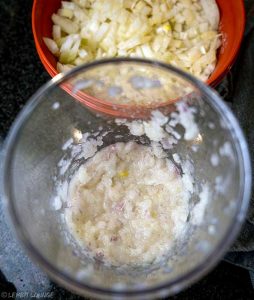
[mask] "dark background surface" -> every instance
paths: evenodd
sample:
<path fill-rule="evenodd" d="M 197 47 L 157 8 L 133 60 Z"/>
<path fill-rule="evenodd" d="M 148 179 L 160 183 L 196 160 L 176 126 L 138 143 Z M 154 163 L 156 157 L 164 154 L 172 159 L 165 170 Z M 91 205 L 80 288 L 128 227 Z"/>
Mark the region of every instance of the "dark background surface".
<path fill-rule="evenodd" d="M 31 14 L 32 0 L 0 0 L 0 66 L 1 70 L 0 91 L 0 146 L 6 136 L 11 125 L 17 115 L 32 94 L 44 83 L 51 78 L 44 69 L 40 61 L 36 52 L 31 31 Z M 30 292 L 26 297 L 28 299 L 32 298 L 33 292 L 50 291 L 50 298 L 59 299 L 82 299 L 73 295 L 41 276 L 33 276 L 33 280 L 27 275 L 32 267 L 32 263 L 30 262 L 19 248 L 18 244 L 12 242 L 13 237 L 8 236 L 8 240 L 2 237 L 0 240 L 0 267 L 2 271 L 0 274 L 0 300 L 1 298 L 1 292 L 16 290 L 14 286 L 6 284 L 5 277 L 16 286 L 17 291 Z M 224 262 L 222 262 L 207 276 L 198 283 L 176 296 L 171 298 L 176 300 L 187 299 L 254 299 L 254 293 L 249 276 L 248 271 Z M 3 221 L 0 214 L 1 221 L 0 226 L 4 228 Z M 34 275 L 41 272 L 32 270 Z M 15 247 L 19 250 L 14 251 Z"/>

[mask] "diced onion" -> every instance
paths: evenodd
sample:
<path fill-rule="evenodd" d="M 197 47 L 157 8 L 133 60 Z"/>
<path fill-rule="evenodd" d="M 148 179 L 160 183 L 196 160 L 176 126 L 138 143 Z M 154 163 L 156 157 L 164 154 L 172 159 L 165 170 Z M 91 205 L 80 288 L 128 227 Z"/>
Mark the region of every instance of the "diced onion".
<path fill-rule="evenodd" d="M 56 40 L 60 38 L 61 38 L 61 27 L 58 25 L 53 25 L 52 36 L 54 40 Z"/>
<path fill-rule="evenodd" d="M 170 63 L 189 72 L 203 80 L 207 79 L 214 70 L 216 63 L 216 51 L 220 45 L 220 36 L 218 29 L 220 14 L 215 0 L 110 0 L 73 0 L 71 1 L 63 1 L 60 9 L 52 17 L 53 24 L 52 35 L 53 39 L 44 38 L 44 42 L 52 53 L 59 58 L 58 71 L 63 71 L 66 63 L 70 67 L 104 57 L 121 56 L 139 57 L 150 58 Z"/>
<path fill-rule="evenodd" d="M 44 41 L 49 50 L 54 54 L 57 54 L 59 51 L 58 47 L 55 41 L 49 38 L 43 38 Z"/>
<path fill-rule="evenodd" d="M 76 33 L 79 29 L 79 25 L 75 22 L 68 19 L 64 17 L 62 17 L 56 14 L 53 14 L 52 16 L 52 20 L 54 23 L 55 24 L 60 26 L 62 31 L 68 34 Z"/>

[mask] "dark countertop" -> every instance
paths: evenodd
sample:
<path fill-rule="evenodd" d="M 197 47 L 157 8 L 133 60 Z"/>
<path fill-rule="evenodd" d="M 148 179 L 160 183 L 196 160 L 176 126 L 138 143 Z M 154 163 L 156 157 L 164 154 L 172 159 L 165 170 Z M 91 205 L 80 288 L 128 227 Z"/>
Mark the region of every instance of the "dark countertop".
<path fill-rule="evenodd" d="M 38 88 L 50 78 L 44 69 L 39 59 L 34 46 L 31 30 L 31 14 L 32 0 L 0 0 L 0 24 L 1 28 L 0 47 L 1 74 L 0 87 L 1 94 L 0 105 L 0 146 L 6 136 L 9 129 L 16 116 L 29 98 Z M 82 298 L 71 294 L 50 281 L 47 276 L 38 269 L 23 252 L 6 225 L 0 206 L 0 267 L 2 272 L 0 272 L 0 295 L 8 289 L 4 282 L 4 277 L 16 286 L 17 292 L 23 292 L 26 294 L 20 294 L 16 297 L 30 299 L 33 297 L 51 299 L 82 299 Z M 225 262 L 221 262 L 213 271 L 198 283 L 176 296 L 171 298 L 176 300 L 205 299 L 254 299 L 254 293 L 249 276 L 248 271 L 229 264 Z M 10 292 L 15 288 L 10 285 Z M 47 291 L 48 294 L 39 294 Z"/>

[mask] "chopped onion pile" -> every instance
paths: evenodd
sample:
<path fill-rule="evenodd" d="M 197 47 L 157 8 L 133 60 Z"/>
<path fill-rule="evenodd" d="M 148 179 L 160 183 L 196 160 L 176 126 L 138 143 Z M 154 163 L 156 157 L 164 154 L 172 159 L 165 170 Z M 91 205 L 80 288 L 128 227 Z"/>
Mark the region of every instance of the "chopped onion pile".
<path fill-rule="evenodd" d="M 62 7 L 52 16 L 53 26 L 52 39 L 44 37 L 44 42 L 52 53 L 58 57 L 57 70 L 60 72 L 65 71 L 75 66 L 100 58 L 125 56 L 147 58 L 158 60 L 169 63 L 195 75 L 205 81 L 214 70 L 216 62 L 216 51 L 220 45 L 220 36 L 218 32 L 219 18 L 219 11 L 215 0 L 105 0 L 73 0 L 69 1 L 62 1 Z"/>

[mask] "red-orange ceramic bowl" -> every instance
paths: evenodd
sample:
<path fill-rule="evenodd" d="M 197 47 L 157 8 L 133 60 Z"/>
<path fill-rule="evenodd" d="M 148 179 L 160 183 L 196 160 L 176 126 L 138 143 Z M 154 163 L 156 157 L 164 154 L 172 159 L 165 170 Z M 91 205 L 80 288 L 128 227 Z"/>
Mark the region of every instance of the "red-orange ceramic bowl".
<path fill-rule="evenodd" d="M 222 45 L 218 51 L 218 56 L 216 68 L 206 83 L 214 87 L 219 83 L 228 72 L 232 66 L 238 54 L 243 36 L 245 27 L 245 17 L 244 0 L 216 0 L 220 10 L 220 31 L 222 34 Z M 36 48 L 40 58 L 45 68 L 52 77 L 58 74 L 56 67 L 57 59 L 48 49 L 43 41 L 43 37 L 52 37 L 52 26 L 51 15 L 57 11 L 61 4 L 61 0 L 34 0 L 32 14 L 32 27 Z M 68 87 L 64 89 L 68 91 Z M 110 103 L 108 103 L 109 107 L 110 110 Z M 118 105 L 123 107 L 125 105 Z M 85 98 L 83 102 L 85 103 Z M 107 105 L 106 100 L 105 103 Z"/>

